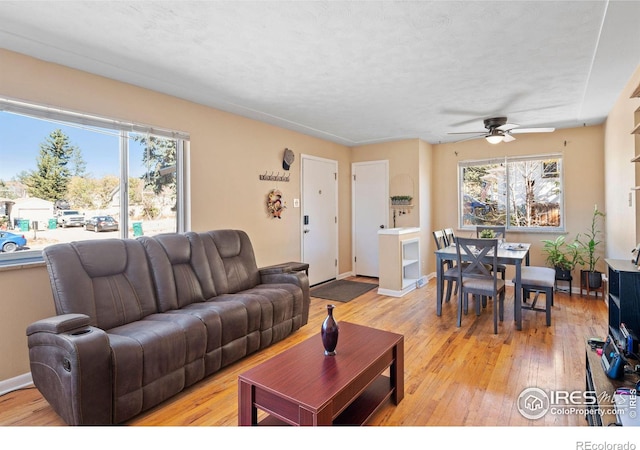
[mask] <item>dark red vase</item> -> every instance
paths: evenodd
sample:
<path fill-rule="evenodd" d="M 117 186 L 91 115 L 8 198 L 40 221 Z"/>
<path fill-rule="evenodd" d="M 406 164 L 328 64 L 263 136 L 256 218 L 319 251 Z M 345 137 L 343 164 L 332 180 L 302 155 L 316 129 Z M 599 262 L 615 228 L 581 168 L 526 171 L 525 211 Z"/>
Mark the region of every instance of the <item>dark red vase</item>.
<path fill-rule="evenodd" d="M 338 342 L 339 329 L 338 325 L 333 316 L 334 305 L 327 305 L 328 315 L 323 322 L 321 328 L 321 335 L 323 344 L 325 351 L 325 355 L 332 356 L 336 354 L 335 350 Z"/>

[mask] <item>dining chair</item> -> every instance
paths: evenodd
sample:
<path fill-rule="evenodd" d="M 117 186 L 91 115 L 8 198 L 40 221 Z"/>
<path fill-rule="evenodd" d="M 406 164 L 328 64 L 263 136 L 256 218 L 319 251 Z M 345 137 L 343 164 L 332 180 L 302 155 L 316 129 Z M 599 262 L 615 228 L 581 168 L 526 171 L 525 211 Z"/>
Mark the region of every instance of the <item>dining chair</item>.
<path fill-rule="evenodd" d="M 548 267 L 530 266 L 526 266 L 521 268 L 521 284 L 523 296 L 523 302 L 521 308 L 524 310 L 530 310 L 544 312 L 546 313 L 546 325 L 551 326 L 551 312 L 554 301 L 555 279 L 555 270 Z M 541 293 L 545 294 L 545 307 L 536 306 L 537 301 Z M 532 302 L 528 303 L 530 292 L 535 294 Z M 515 279 L 512 281 L 515 283 Z"/>
<path fill-rule="evenodd" d="M 457 294 L 458 290 L 458 269 L 453 261 L 445 261 L 443 264 L 443 282 L 446 281 L 447 285 L 446 294 L 444 300 L 449 303 L 452 292 L 452 286 L 455 282 L 455 288 L 454 294 Z M 449 241 L 446 238 L 444 230 L 433 230 L 433 235 L 436 245 L 437 251 L 450 245 Z M 443 299 L 438 299 L 441 305 Z"/>
<path fill-rule="evenodd" d="M 444 230 L 445 238 L 447 245 L 452 245 L 455 241 L 455 234 L 453 228 L 445 228 Z"/>
<path fill-rule="evenodd" d="M 506 226 L 490 226 L 478 225 L 476 228 L 476 238 L 480 238 L 482 231 L 486 230 L 490 230 L 494 232 L 495 239 L 502 240 L 506 239 Z M 496 269 L 500 274 L 502 279 L 505 280 L 506 276 L 506 265 L 502 264 L 497 264 Z"/>
<path fill-rule="evenodd" d="M 480 314 L 481 299 L 491 297 L 493 301 L 494 334 L 498 334 L 498 316 L 501 322 L 504 318 L 505 280 L 498 278 L 498 272 L 490 269 L 497 266 L 498 239 L 460 238 L 456 237 L 457 261 L 460 268 L 458 280 L 459 290 L 458 294 L 457 327 L 461 326 L 463 308 L 466 314 L 468 307 L 468 296 L 472 295 L 475 300 L 476 315 Z M 469 263 L 464 266 L 460 265 L 465 261 Z"/>

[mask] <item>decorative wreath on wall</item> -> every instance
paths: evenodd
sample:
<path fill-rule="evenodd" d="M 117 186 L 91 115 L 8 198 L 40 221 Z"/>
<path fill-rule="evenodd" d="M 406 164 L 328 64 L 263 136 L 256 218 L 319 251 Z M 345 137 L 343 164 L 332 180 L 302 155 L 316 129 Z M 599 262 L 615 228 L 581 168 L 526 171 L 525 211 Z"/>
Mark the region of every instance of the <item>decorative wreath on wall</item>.
<path fill-rule="evenodd" d="M 267 200 L 267 208 L 270 215 L 275 218 L 281 219 L 282 212 L 286 207 L 282 198 L 282 192 L 278 189 L 273 189 L 268 193 Z"/>

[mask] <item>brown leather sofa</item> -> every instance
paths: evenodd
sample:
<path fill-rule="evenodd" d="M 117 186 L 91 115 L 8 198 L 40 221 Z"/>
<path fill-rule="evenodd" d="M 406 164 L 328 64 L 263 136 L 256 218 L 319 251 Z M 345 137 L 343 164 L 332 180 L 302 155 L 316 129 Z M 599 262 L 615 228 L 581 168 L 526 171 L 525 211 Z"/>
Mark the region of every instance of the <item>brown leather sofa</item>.
<path fill-rule="evenodd" d="M 248 355 L 283 339 L 307 323 L 309 311 L 309 284 L 305 272 L 289 272 L 281 267 L 258 269 L 250 240 L 246 233 L 236 230 L 218 230 L 200 233 L 176 233 L 133 239 L 94 240 L 51 245 L 43 251 L 52 287 L 57 316 L 35 322 L 27 328 L 30 364 L 34 384 L 66 423 L 76 425 L 112 424 L 121 423 L 160 403 L 207 376 Z"/>

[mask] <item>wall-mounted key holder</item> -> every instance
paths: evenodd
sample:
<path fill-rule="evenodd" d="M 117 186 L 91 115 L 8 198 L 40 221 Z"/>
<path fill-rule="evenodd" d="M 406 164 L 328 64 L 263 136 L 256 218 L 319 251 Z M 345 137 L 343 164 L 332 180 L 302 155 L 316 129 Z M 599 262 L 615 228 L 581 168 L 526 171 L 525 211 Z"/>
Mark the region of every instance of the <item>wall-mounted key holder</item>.
<path fill-rule="evenodd" d="M 259 179 L 263 181 L 289 182 L 290 180 L 290 175 L 288 174 L 283 174 L 281 175 L 279 171 L 275 176 L 273 171 L 271 174 L 267 174 L 267 171 L 263 174 L 259 175 Z"/>

